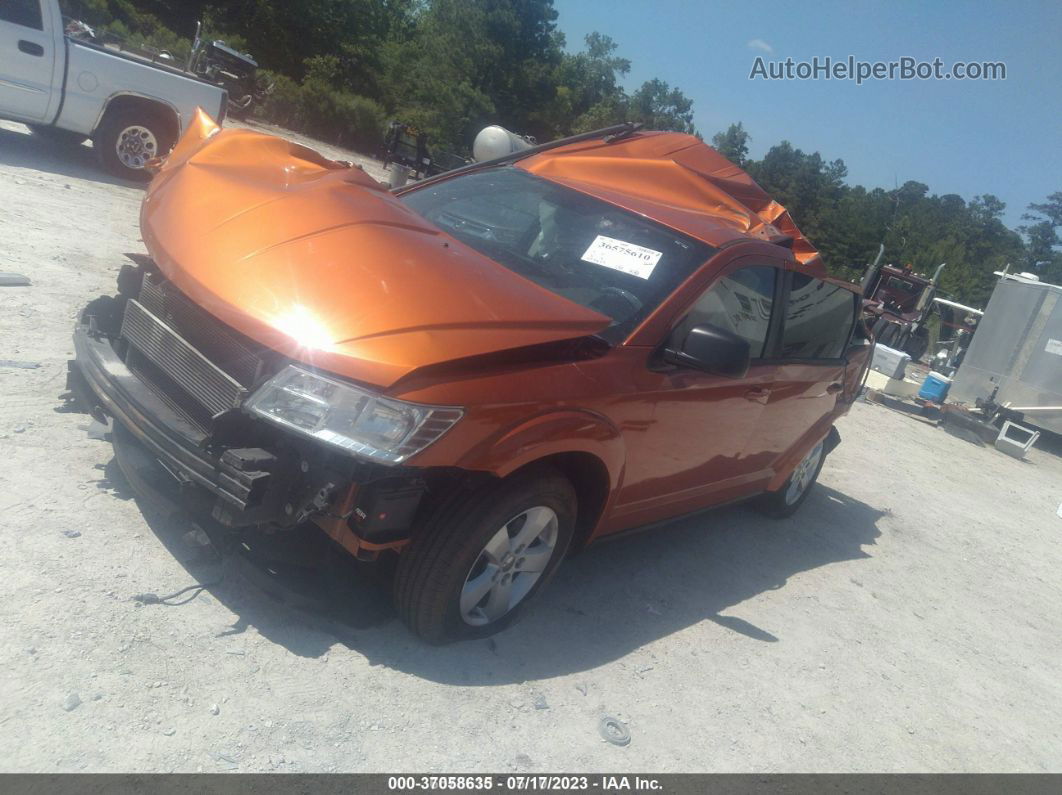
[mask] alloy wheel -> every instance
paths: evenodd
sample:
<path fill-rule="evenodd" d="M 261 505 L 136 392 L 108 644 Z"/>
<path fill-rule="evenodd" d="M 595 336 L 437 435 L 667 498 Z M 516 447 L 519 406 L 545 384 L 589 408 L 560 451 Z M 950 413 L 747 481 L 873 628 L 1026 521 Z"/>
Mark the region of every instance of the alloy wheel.
<path fill-rule="evenodd" d="M 528 595 L 547 567 L 556 550 L 559 531 L 558 518 L 554 510 L 546 506 L 536 506 L 520 513 L 505 523 L 488 541 L 467 575 L 460 594 L 460 612 L 465 624 L 481 626 L 497 621 L 509 613 Z"/>
<path fill-rule="evenodd" d="M 791 476 L 785 495 L 786 505 L 794 505 L 809 488 L 816 474 L 823 451 L 823 441 L 816 445 L 798 465 Z"/>

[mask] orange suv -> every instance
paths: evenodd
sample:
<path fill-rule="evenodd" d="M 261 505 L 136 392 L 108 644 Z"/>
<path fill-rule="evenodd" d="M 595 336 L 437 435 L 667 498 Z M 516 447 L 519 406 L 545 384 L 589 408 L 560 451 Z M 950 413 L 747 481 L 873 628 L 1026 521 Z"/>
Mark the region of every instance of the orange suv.
<path fill-rule="evenodd" d="M 362 561 L 397 556 L 393 593 L 399 613 L 416 634 L 433 643 L 489 634 L 507 625 L 547 583 L 566 555 L 600 538 L 748 498 L 770 515 L 784 517 L 800 507 L 838 436 L 832 425 L 857 395 L 871 347 L 859 317 L 859 288 L 828 277 L 817 254 L 788 217 L 747 175 L 694 137 L 621 125 L 450 172 L 393 192 L 352 166 L 275 137 L 244 130 L 221 131 L 202 113 L 155 175 L 142 206 L 141 228 L 150 256 L 137 256 L 119 275 L 118 294 L 90 302 L 77 325 L 71 383 L 99 415 L 113 417 L 118 461 L 156 460 L 182 489 L 183 503 L 240 532 L 304 532 L 310 521 Z"/>

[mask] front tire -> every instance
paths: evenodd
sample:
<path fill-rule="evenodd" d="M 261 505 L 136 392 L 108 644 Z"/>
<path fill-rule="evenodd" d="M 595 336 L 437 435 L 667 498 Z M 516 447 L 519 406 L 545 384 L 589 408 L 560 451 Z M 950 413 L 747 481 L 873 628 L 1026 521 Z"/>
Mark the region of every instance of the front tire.
<path fill-rule="evenodd" d="M 149 181 L 153 175 L 144 168 L 148 160 L 167 154 L 176 142 L 171 126 L 162 119 L 160 114 L 140 109 L 127 109 L 108 114 L 93 137 L 93 145 L 103 168 L 115 176 L 132 181 Z"/>
<path fill-rule="evenodd" d="M 414 633 L 427 642 L 437 644 L 491 635 L 511 624 L 551 578 L 566 553 L 574 531 L 577 498 L 571 483 L 552 468 L 533 471 L 488 487 L 441 508 L 417 532 L 399 559 L 395 580 L 395 601 L 399 615 Z"/>

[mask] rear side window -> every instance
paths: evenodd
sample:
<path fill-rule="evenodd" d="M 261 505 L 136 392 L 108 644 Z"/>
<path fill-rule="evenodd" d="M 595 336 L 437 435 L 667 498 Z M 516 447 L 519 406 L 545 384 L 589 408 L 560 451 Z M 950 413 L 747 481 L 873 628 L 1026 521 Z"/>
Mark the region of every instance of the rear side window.
<path fill-rule="evenodd" d="M 39 30 L 43 28 L 40 0 L 0 0 L 0 20 Z"/>
<path fill-rule="evenodd" d="M 842 357 L 855 317 L 857 295 L 851 290 L 798 273 L 793 273 L 786 310 L 781 354 L 783 358 L 798 359 L 836 359 Z"/>
<path fill-rule="evenodd" d="M 748 341 L 752 358 L 762 358 L 770 327 L 770 322 L 774 299 L 777 269 L 769 266 L 752 266 L 740 269 L 721 279 L 702 295 L 679 327 L 680 334 L 687 333 L 693 326 L 709 324 L 734 333 Z"/>

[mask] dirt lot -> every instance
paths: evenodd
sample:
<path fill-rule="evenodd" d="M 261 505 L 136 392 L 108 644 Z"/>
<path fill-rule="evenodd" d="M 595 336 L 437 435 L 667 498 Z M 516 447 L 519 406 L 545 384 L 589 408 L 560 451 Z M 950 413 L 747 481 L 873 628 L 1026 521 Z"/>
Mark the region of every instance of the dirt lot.
<path fill-rule="evenodd" d="M 344 597 L 347 624 L 276 601 L 231 561 L 214 561 L 180 522 L 148 521 L 115 469 L 110 444 L 86 434 L 87 416 L 61 411 L 72 322 L 81 304 L 111 288 L 124 251 L 143 251 L 136 224 L 141 189 L 107 179 L 94 168 L 90 150 L 47 150 L 16 124 L 0 126 L 0 270 L 28 274 L 31 287 L 0 287 L 0 359 L 41 365 L 34 370 L 0 364 L 0 769 L 7 771 L 615 771 L 1062 771 L 1062 517 L 1062 459 L 1035 449 L 1024 464 L 882 407 L 860 403 L 839 426 L 845 443 L 826 461 L 820 485 L 797 516 L 779 524 L 739 507 L 595 549 L 569 562 L 526 620 L 495 639 L 437 649 L 421 646 L 394 618 L 380 589 L 369 580 L 350 583 Z M 132 597 L 220 579 L 219 583 L 181 606 L 139 605 Z M 624 749 L 603 742 L 596 727 L 603 712 L 628 722 L 633 741 Z"/>

